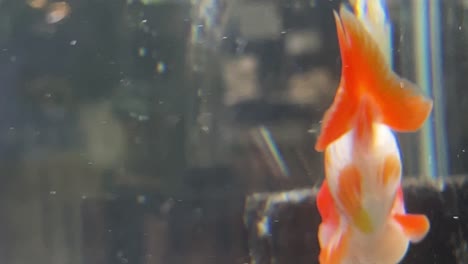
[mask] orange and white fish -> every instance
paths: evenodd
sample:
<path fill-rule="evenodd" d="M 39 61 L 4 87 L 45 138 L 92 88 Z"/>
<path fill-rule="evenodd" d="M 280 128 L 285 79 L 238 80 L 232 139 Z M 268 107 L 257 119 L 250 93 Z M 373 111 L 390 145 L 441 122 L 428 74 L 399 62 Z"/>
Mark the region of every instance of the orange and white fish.
<path fill-rule="evenodd" d="M 409 242 L 417 242 L 423 239 L 429 231 L 430 223 L 425 215 L 406 214 L 401 183 L 402 166 L 398 144 L 393 132 L 413 132 L 418 130 L 428 117 L 432 108 L 432 100 L 422 95 L 414 84 L 398 76 L 392 71 L 379 46 L 355 15 L 342 6 L 338 14 L 334 12 L 342 61 L 342 71 L 341 80 L 333 104 L 324 115 L 321 132 L 315 147 L 317 151 L 325 151 L 325 169 L 326 177 L 317 197 L 317 205 L 322 219 L 318 236 L 321 249 L 319 260 L 321 264 L 396 264 L 405 256 Z"/>

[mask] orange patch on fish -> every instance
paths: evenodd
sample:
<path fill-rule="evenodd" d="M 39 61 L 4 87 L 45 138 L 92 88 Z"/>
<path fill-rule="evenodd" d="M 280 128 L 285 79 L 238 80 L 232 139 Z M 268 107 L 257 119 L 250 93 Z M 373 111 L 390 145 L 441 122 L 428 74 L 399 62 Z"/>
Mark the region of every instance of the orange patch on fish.
<path fill-rule="evenodd" d="M 356 166 L 352 165 L 348 165 L 341 171 L 339 177 L 337 198 L 342 206 L 347 215 L 351 218 L 353 222 L 362 232 L 367 233 L 372 232 L 372 225 L 368 213 L 364 209 L 361 204 L 362 198 L 362 189 L 361 184 L 362 180 L 362 176 L 360 172 Z"/>
<path fill-rule="evenodd" d="M 401 173 L 401 168 L 400 161 L 396 155 L 390 155 L 385 158 L 385 160 L 383 164 L 383 172 L 382 170 L 383 184 L 384 186 L 388 186 L 389 183 L 398 181 Z"/>

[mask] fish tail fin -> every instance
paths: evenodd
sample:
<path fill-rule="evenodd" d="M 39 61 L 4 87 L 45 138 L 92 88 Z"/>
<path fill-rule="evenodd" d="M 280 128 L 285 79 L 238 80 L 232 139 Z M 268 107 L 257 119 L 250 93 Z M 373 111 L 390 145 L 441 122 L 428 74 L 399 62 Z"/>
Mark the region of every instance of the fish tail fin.
<path fill-rule="evenodd" d="M 353 97 L 353 93 L 350 93 L 352 87 L 347 87 L 350 81 L 347 77 L 350 75 L 345 67 L 342 67 L 341 81 L 336 93 L 333 104 L 331 106 L 326 112 L 323 118 L 321 132 L 317 140 L 315 147 L 316 151 L 322 151 L 332 142 L 347 132 L 352 126 L 352 121 L 357 111 L 357 101 Z M 340 9 L 340 15 L 334 11 L 335 20 L 341 56 L 342 64 L 345 65 L 353 59 L 349 58 L 352 53 L 352 47 L 346 34 L 345 29 L 340 16 L 343 11 Z"/>
<path fill-rule="evenodd" d="M 379 108 L 382 120 L 380 121 L 394 130 L 400 132 L 414 132 L 420 128 L 428 117 L 432 109 L 433 103 L 430 99 L 424 96 L 418 89 L 416 85 L 407 80 L 399 78 L 394 73 L 386 80 L 382 80 L 382 86 L 375 89 L 373 96 L 374 99 Z"/>
<path fill-rule="evenodd" d="M 415 84 L 396 75 L 389 66 L 381 49 L 359 20 L 342 4 L 339 14 L 334 13 L 341 55 L 342 65 L 341 81 L 332 105 L 327 111 L 323 119 L 321 133 L 314 148 L 318 151 L 322 151 L 332 142 L 347 132 L 353 125 L 364 101 L 370 102 L 372 117 L 373 121 L 382 123 L 399 132 L 410 132 L 418 130 L 428 117 L 432 108 L 432 100 L 424 96 Z"/>
<path fill-rule="evenodd" d="M 322 121 L 321 131 L 316 143 L 315 148 L 318 151 L 323 151 L 329 144 L 337 139 L 348 131 L 349 131 L 352 126 L 352 123 L 357 111 L 357 105 L 356 103 L 341 85 L 338 90 L 333 103 L 331 107 L 326 111 Z"/>
<path fill-rule="evenodd" d="M 400 132 L 413 132 L 419 129 L 428 117 L 433 105 L 432 100 L 424 96 L 422 92 L 417 85 L 408 80 L 401 78 L 395 74 L 386 60 L 384 54 L 379 46 L 355 15 L 342 6 L 340 11 L 341 28 L 337 34 L 345 35 L 338 38 L 347 41 L 347 48 L 342 49 L 346 54 L 343 58 L 343 63 L 347 69 L 343 73 L 351 85 L 345 85 L 349 89 L 360 90 L 361 94 L 366 94 L 378 111 L 377 119 L 394 130 Z M 345 52 L 348 50 L 353 52 Z"/>

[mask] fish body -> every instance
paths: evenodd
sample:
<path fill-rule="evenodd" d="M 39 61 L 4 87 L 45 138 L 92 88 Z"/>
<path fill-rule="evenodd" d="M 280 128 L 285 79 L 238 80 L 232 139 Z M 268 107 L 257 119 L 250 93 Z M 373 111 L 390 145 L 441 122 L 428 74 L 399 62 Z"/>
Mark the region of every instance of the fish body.
<path fill-rule="evenodd" d="M 391 69 L 387 60 L 376 42 L 355 15 L 342 6 L 339 13 L 334 12 L 342 61 L 342 71 L 341 80 L 333 104 L 326 112 L 322 124 L 322 128 L 315 147 L 317 151 L 325 151 L 325 171 L 326 177 L 317 196 L 317 205 L 322 218 L 318 236 L 321 249 L 319 260 L 322 264 L 395 264 L 403 258 L 410 242 L 417 242 L 423 239 L 429 231 L 430 225 L 426 216 L 406 213 L 401 183 L 401 174 L 402 168 L 399 147 L 393 131 L 402 132 L 413 132 L 418 130 L 428 117 L 432 108 L 432 101 L 420 93 L 415 84 L 396 75 Z"/>

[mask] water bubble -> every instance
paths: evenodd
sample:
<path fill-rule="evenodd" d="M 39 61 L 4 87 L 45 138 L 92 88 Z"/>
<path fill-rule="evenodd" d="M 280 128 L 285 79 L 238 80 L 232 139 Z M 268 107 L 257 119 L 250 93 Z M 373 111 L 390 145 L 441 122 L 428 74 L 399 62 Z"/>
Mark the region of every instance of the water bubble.
<path fill-rule="evenodd" d="M 162 204 L 160 208 L 160 212 L 163 214 L 165 214 L 169 213 L 169 212 L 174 205 L 174 200 L 171 198 L 169 199 Z"/>
<path fill-rule="evenodd" d="M 141 58 L 142 57 L 146 56 L 147 51 L 146 48 L 142 47 L 141 46 L 138 50 L 138 54 Z"/>
<path fill-rule="evenodd" d="M 149 120 L 149 116 L 141 114 L 140 114 L 134 112 L 130 112 L 129 115 L 133 118 L 137 119 L 139 121 L 145 121 Z"/>
<path fill-rule="evenodd" d="M 149 119 L 149 117 L 144 115 L 138 115 L 138 121 L 145 121 Z"/>
<path fill-rule="evenodd" d="M 138 195 L 137 198 L 137 202 L 140 204 L 142 204 L 146 202 L 146 197 L 143 195 Z"/>
<path fill-rule="evenodd" d="M 156 68 L 157 73 L 162 74 L 166 71 L 166 66 L 164 62 L 161 61 L 157 63 Z"/>

